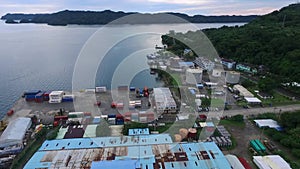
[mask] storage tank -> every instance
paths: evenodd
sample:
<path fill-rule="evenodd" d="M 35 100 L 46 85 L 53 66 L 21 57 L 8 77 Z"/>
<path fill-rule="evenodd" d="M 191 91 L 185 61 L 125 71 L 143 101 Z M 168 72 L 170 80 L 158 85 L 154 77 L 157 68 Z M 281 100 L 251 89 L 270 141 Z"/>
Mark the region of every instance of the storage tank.
<path fill-rule="evenodd" d="M 213 77 L 221 77 L 223 70 L 219 69 L 213 69 L 212 74 Z"/>
<path fill-rule="evenodd" d="M 239 83 L 240 79 L 240 73 L 238 72 L 233 71 L 230 71 L 226 72 L 226 76 L 225 80 L 226 78 L 226 83 L 235 84 Z"/>
<path fill-rule="evenodd" d="M 174 137 L 175 142 L 181 142 L 182 138 L 180 134 L 175 134 Z"/>
<path fill-rule="evenodd" d="M 189 128 L 188 131 L 188 138 L 196 139 L 197 135 L 197 130 L 194 128 Z"/>
<path fill-rule="evenodd" d="M 181 135 L 182 139 L 186 138 L 188 134 L 188 130 L 186 128 L 182 128 L 180 129 L 179 130 L 179 134 Z"/>

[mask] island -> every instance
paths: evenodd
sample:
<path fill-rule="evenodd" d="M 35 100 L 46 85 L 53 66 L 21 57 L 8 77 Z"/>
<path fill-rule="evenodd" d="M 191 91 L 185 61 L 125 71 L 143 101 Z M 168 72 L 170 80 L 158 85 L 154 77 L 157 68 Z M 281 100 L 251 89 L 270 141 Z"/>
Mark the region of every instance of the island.
<path fill-rule="evenodd" d="M 122 17 L 130 15 L 135 14 L 135 20 L 130 19 L 123 22 L 117 23 L 122 24 L 147 24 L 160 23 L 158 24 L 167 23 L 182 23 L 186 22 L 197 23 L 242 23 L 251 21 L 257 17 L 257 15 L 241 16 L 232 15 L 232 16 L 227 15 L 219 16 L 210 16 L 198 15 L 190 16 L 186 14 L 180 13 L 171 13 L 173 12 L 165 13 L 157 13 L 151 14 L 147 13 L 127 12 L 120 11 L 116 12 L 110 10 L 98 11 L 77 11 L 65 10 L 54 13 L 48 14 L 37 14 L 9 13 L 1 17 L 2 20 L 6 20 L 6 23 L 10 23 L 13 21 L 19 23 L 42 23 L 50 25 L 67 25 L 71 24 L 88 25 L 100 25 L 109 23 L 113 21 Z M 174 15 L 184 20 L 161 17 L 166 14 Z"/>

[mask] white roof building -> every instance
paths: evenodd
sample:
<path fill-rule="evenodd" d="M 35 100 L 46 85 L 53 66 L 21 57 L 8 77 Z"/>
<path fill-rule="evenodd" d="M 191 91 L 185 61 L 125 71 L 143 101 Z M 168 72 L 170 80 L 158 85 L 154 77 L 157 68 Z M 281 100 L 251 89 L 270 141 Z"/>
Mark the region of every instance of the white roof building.
<path fill-rule="evenodd" d="M 10 122 L 5 130 L 2 134 L 0 138 L 0 148 L 2 148 L 19 144 L 21 144 L 23 143 L 23 139 L 27 130 L 29 129 L 32 123 L 30 118 L 20 117 Z"/>
<path fill-rule="evenodd" d="M 153 88 L 153 93 L 155 105 L 157 110 L 159 111 L 163 111 L 167 110 L 176 111 L 176 103 L 173 97 L 169 88 Z"/>
<path fill-rule="evenodd" d="M 281 129 L 281 127 L 277 122 L 277 121 L 270 119 L 260 119 L 258 120 L 254 120 L 254 121 L 259 128 L 263 127 L 267 127 L 272 128 L 279 130 Z"/>
<path fill-rule="evenodd" d="M 227 154 L 229 155 L 225 155 L 225 156 L 227 160 L 230 164 L 233 169 L 245 169 L 245 168 L 239 160 L 235 155 Z"/>
<path fill-rule="evenodd" d="M 233 89 L 238 91 L 239 92 L 241 96 L 248 97 L 254 97 L 254 95 L 252 93 L 242 86 L 238 84 L 236 85 L 235 86 L 234 84 Z"/>
<path fill-rule="evenodd" d="M 259 169 L 291 169 L 290 165 L 280 156 L 278 155 L 269 155 L 265 156 L 253 156 L 253 160 L 255 164 L 256 164 Z"/>
<path fill-rule="evenodd" d="M 247 102 L 248 103 L 261 103 L 261 100 L 257 99 L 259 98 L 253 97 L 244 97 L 244 98 Z"/>

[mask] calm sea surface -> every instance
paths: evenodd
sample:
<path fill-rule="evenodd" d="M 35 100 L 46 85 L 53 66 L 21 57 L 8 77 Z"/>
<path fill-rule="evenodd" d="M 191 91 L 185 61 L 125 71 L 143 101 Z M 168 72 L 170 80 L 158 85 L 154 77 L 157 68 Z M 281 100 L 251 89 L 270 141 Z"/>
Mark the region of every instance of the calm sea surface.
<path fill-rule="evenodd" d="M 102 26 L 82 26 L 72 25 L 63 27 L 57 26 L 50 26 L 43 24 L 16 24 L 18 25 L 6 24 L 2 20 L 0 23 L 0 120 L 20 97 L 25 90 L 37 89 L 44 90 L 63 90 L 72 91 L 72 78 L 75 64 L 80 53 L 87 42 Z M 105 55 L 103 61 L 99 66 L 96 73 L 95 85 L 90 87 L 100 86 L 104 85 L 110 88 L 113 74 L 122 61 L 129 56 L 134 56 L 134 63 L 125 65 L 130 69 L 132 65 L 145 63 L 147 53 L 155 52 L 154 45 L 161 45 L 160 34 L 145 33 L 131 36 L 122 39 L 107 52 L 99 55 Z M 168 33 L 169 30 L 182 31 L 186 32 L 190 29 L 184 24 L 155 24 L 151 25 L 117 25 L 109 27 L 109 33 L 103 34 L 99 38 L 109 41 L 113 35 L 123 37 L 122 32 L 131 32 L 133 35 L 135 31 L 140 32 L 159 32 L 162 34 Z M 154 76 L 150 75 L 149 70 L 142 70 L 131 79 L 131 86 L 142 87 L 146 86 L 153 87 L 163 85 L 156 81 Z M 217 24 L 195 24 L 198 29 L 209 28 L 217 28 L 223 26 L 243 25 L 245 23 L 223 24 L 219 23 Z"/>

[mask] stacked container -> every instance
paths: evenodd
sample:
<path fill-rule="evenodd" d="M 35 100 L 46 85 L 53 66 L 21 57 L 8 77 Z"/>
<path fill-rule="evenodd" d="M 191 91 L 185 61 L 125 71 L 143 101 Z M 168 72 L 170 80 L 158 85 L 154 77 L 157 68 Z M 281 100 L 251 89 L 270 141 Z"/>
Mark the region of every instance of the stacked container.
<path fill-rule="evenodd" d="M 129 91 L 130 90 L 131 91 L 135 91 L 136 88 L 134 87 L 130 87 Z"/>
<path fill-rule="evenodd" d="M 135 103 L 135 108 L 141 108 L 141 100 L 136 100 Z"/>
<path fill-rule="evenodd" d="M 95 90 L 96 93 L 105 93 L 107 90 L 105 86 L 100 86 L 102 87 L 96 87 Z"/>
<path fill-rule="evenodd" d="M 40 92 L 42 91 L 38 90 L 30 90 L 32 91 L 28 91 L 24 92 L 25 100 L 28 101 L 35 101 L 35 95 L 36 95 Z"/>
<path fill-rule="evenodd" d="M 135 101 L 131 101 L 130 100 L 128 109 L 130 110 L 134 110 L 135 108 Z"/>
<path fill-rule="evenodd" d="M 49 101 L 49 94 L 53 91 L 48 91 L 44 92 L 43 97 L 44 102 L 45 101 Z"/>
<path fill-rule="evenodd" d="M 151 122 L 155 120 L 154 112 L 148 112 L 146 113 L 147 117 L 147 122 Z"/>
<path fill-rule="evenodd" d="M 124 123 L 124 117 L 120 114 L 118 114 L 117 113 L 116 118 L 115 124 L 118 125 L 123 125 Z"/>
<path fill-rule="evenodd" d="M 125 112 L 123 116 L 124 116 L 125 122 L 127 122 L 131 121 L 131 112 Z"/>
<path fill-rule="evenodd" d="M 125 108 L 124 107 L 124 103 L 117 103 L 116 106 L 116 108 L 121 109 Z"/>
<path fill-rule="evenodd" d="M 39 103 L 43 102 L 44 98 L 44 92 L 41 92 L 35 95 L 35 102 Z"/>

